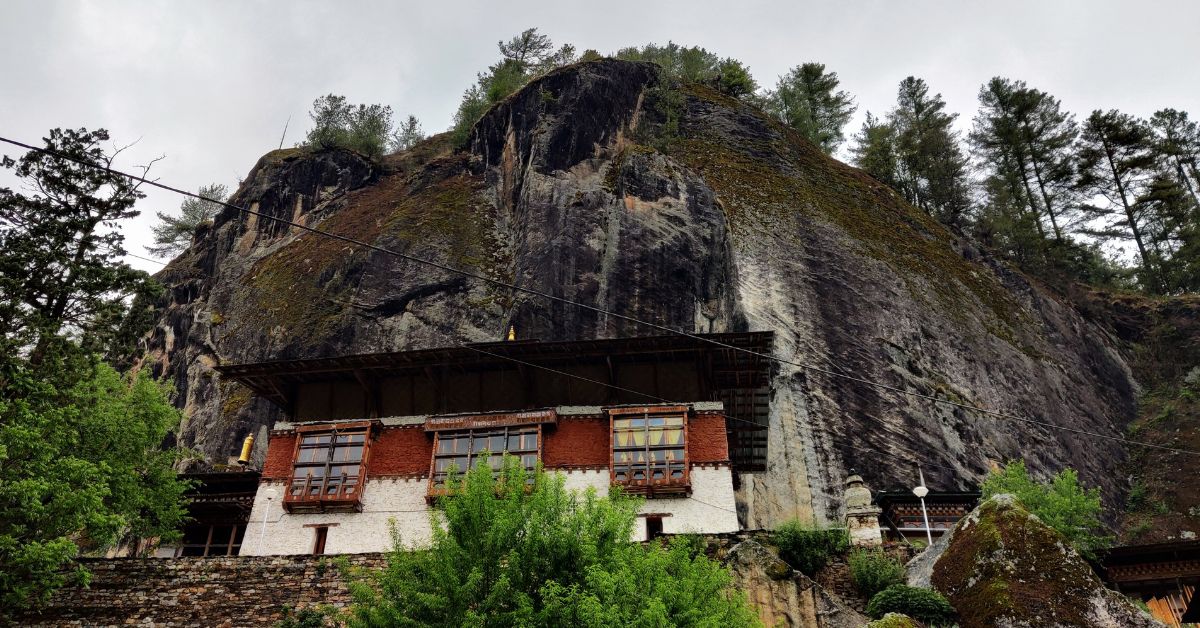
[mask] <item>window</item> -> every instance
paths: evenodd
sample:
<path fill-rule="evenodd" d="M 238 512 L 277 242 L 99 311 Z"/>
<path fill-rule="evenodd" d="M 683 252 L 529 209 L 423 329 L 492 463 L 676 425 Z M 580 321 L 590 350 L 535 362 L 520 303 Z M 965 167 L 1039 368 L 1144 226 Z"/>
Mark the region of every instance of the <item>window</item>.
<path fill-rule="evenodd" d="M 295 455 L 292 479 L 283 505 L 290 510 L 306 508 L 319 510 L 340 506 L 357 506 L 361 490 L 362 466 L 368 444 L 368 432 L 364 427 L 352 430 L 309 433 L 301 433 Z"/>
<path fill-rule="evenodd" d="M 526 469 L 531 470 L 535 468 L 539 457 L 540 426 L 511 426 L 437 433 L 431 478 L 431 489 L 443 488 L 452 466 L 461 474 L 470 469 L 479 455 L 485 451 L 495 454 L 508 453 L 519 458 Z M 493 469 L 499 469 L 503 459 L 501 455 L 490 456 L 489 463 Z"/>
<path fill-rule="evenodd" d="M 651 541 L 657 538 L 663 534 L 663 520 L 662 516 L 652 515 L 646 517 L 646 540 Z"/>
<path fill-rule="evenodd" d="M 625 488 L 627 492 L 650 495 L 687 493 L 689 478 L 686 454 L 686 422 L 685 413 L 655 414 L 649 408 L 638 414 L 612 412 L 612 482 Z"/>
<path fill-rule="evenodd" d="M 236 524 L 213 524 L 196 523 L 185 526 L 181 545 L 176 548 L 175 556 L 196 557 L 237 555 L 245 532 L 245 526 Z"/>
<path fill-rule="evenodd" d="M 325 553 L 326 544 L 329 528 L 328 526 L 320 526 L 315 528 L 315 538 L 313 551 L 313 555 L 321 555 Z"/>

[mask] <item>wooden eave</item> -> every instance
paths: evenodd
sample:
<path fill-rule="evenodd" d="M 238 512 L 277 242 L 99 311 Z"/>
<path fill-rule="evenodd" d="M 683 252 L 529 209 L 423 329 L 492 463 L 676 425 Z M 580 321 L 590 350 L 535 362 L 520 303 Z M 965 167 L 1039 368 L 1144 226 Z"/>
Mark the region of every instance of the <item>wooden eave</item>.
<path fill-rule="evenodd" d="M 360 381 L 364 379 L 423 373 L 432 368 L 453 366 L 464 369 L 512 368 L 515 360 L 552 368 L 571 363 L 609 363 L 613 360 L 692 359 L 708 361 L 714 389 L 763 388 L 768 385 L 771 371 L 770 360 L 738 349 L 770 356 L 774 332 L 741 332 L 700 335 L 705 338 L 739 349 L 723 347 L 706 341 L 678 335 L 573 341 L 526 341 L 500 342 L 399 352 L 363 354 L 322 358 L 286 360 L 217 366 L 216 370 L 224 377 L 239 382 L 287 411 L 290 392 L 296 385 L 317 382 Z"/>

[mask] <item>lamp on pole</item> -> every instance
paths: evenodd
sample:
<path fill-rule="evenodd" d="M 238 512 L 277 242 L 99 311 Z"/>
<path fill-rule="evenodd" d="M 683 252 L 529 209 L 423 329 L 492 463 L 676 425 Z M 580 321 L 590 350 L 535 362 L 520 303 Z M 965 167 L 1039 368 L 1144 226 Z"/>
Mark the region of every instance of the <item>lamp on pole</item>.
<path fill-rule="evenodd" d="M 930 492 L 927 487 L 926 488 L 922 470 L 918 467 L 920 482 L 912 491 L 914 495 L 918 497 L 920 501 L 928 544 L 932 545 L 933 542 L 926 506 L 923 498 Z"/>

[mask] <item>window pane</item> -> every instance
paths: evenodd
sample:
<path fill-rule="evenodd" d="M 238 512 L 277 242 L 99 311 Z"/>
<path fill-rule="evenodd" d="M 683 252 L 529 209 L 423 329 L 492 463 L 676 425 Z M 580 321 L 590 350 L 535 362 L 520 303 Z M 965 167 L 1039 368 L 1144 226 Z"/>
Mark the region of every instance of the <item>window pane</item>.
<path fill-rule="evenodd" d="M 355 476 L 358 472 L 358 465 L 336 465 L 331 467 L 330 468 L 330 476 L 334 478 L 339 478 L 343 476 Z"/>
<path fill-rule="evenodd" d="M 506 440 L 504 436 L 500 434 L 489 437 L 488 450 L 494 453 L 503 453 L 506 449 Z"/>
<path fill-rule="evenodd" d="M 232 526 L 218 525 L 213 527 L 212 541 L 210 542 L 214 545 L 227 545 L 231 538 L 233 529 Z"/>
<path fill-rule="evenodd" d="M 473 440 L 473 446 L 472 453 L 477 454 L 487 448 L 488 440 L 487 436 L 475 436 Z"/>
<path fill-rule="evenodd" d="M 532 469 L 536 466 L 538 458 L 536 454 L 526 454 L 521 457 L 521 460 L 524 467 L 528 469 Z"/>
<path fill-rule="evenodd" d="M 521 449 L 526 450 L 537 450 L 537 432 L 529 432 L 524 435 L 522 439 L 522 445 Z"/>
<path fill-rule="evenodd" d="M 361 461 L 363 447 L 359 446 L 352 446 L 348 445 L 338 447 L 335 451 L 333 462 L 357 462 Z"/>

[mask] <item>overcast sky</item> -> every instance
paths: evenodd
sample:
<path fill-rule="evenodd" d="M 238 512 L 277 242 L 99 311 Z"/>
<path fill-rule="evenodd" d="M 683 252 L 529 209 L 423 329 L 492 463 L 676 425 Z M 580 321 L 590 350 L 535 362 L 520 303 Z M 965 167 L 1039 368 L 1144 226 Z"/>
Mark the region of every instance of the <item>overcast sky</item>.
<path fill-rule="evenodd" d="M 925 79 L 960 115 L 960 129 L 968 129 L 980 84 L 994 75 L 1020 78 L 1061 98 L 1066 108 L 1083 115 L 1095 108 L 1118 108 L 1144 117 L 1168 105 L 1200 117 L 1200 1 L 908 1 L 750 2 L 667 2 L 610 0 L 582 2 L 391 2 L 221 1 L 199 2 L 2 0 L 0 14 L 0 135 L 35 144 L 52 126 L 105 128 L 121 143 L 141 140 L 120 165 L 131 167 L 161 154 L 167 157 L 153 169 L 162 182 L 193 190 L 212 181 L 234 186 L 261 154 L 277 147 L 286 121 L 291 118 L 284 146 L 299 142 L 308 126 L 307 110 L 315 97 L 332 91 L 354 102 L 391 104 L 398 117 L 415 113 L 428 133 L 447 129 L 463 90 L 497 57 L 496 42 L 534 25 L 557 42 L 606 52 L 648 42 L 694 44 L 745 61 L 763 86 L 802 61 L 820 61 L 837 73 L 860 107 L 846 134 L 855 133 L 867 109 L 880 114 L 892 106 L 898 81 L 911 74 Z M 155 210 L 177 211 L 180 197 L 153 189 L 140 205 L 143 215 L 127 226 L 127 248 L 142 256 Z M 155 271 L 159 266 L 130 258 L 133 265 Z M 18 155 L 12 147 L 0 146 L 0 154 Z M 13 179 L 0 173 L 0 185 L 13 185 Z"/>

